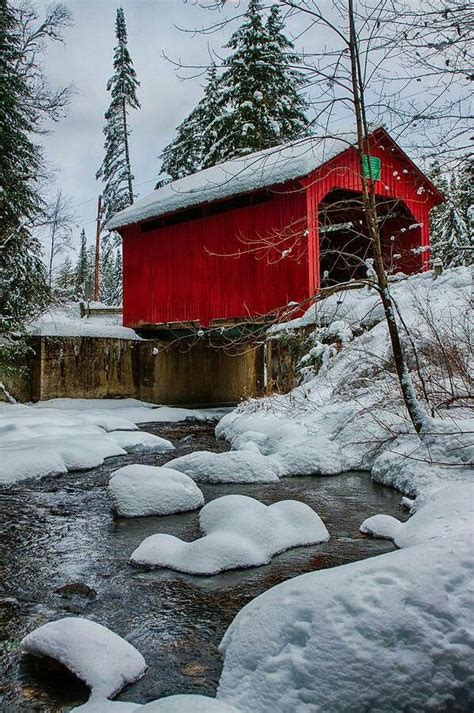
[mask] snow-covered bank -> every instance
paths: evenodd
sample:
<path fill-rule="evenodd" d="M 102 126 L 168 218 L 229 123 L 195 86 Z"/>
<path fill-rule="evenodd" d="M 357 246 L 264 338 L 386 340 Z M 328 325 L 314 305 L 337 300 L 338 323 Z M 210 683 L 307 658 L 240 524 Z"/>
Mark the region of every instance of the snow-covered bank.
<path fill-rule="evenodd" d="M 0 484 L 7 484 L 28 478 L 62 474 L 72 470 L 82 470 L 98 466 L 108 457 L 144 450 L 163 452 L 174 448 L 170 442 L 148 433 L 140 432 L 137 425 L 142 423 L 193 420 L 212 420 L 225 413 L 222 409 L 197 410 L 181 408 L 159 407 L 132 399 L 106 399 L 100 400 L 78 399 L 55 399 L 30 405 L 0 403 Z"/>
<path fill-rule="evenodd" d="M 392 283 L 391 290 L 403 320 L 400 329 L 416 391 L 427 412 L 427 427 L 421 441 L 414 433 L 403 407 L 395 374 L 387 330 L 378 296 L 365 288 L 336 294 L 319 303 L 298 320 L 273 328 L 274 337 L 284 339 L 298 338 L 294 328 L 314 324 L 316 314 L 320 324 L 303 344 L 304 354 L 299 362 L 303 383 L 288 394 L 247 401 L 222 419 L 216 429 L 217 436 L 228 438 L 235 450 L 259 453 L 280 466 L 283 475 L 334 474 L 347 470 L 371 470 L 377 480 L 415 495 L 425 489 L 458 478 L 463 479 L 466 468 L 474 461 L 474 422 L 466 407 L 472 385 L 469 363 L 471 272 L 469 268 L 458 268 L 447 271 L 435 281 L 429 272 Z"/>
<path fill-rule="evenodd" d="M 421 522 L 411 545 L 401 550 L 356 563 L 303 575 L 274 587 L 244 607 L 229 628 L 220 647 L 225 659 L 218 696 L 240 708 L 244 713 L 286 713 L 290 711 L 376 711 L 386 713 L 400 711 L 471 711 L 474 702 L 473 645 L 472 613 L 474 564 L 472 545 L 465 530 L 461 536 L 444 536 L 442 522 L 438 520 L 438 534 L 434 537 L 429 523 L 427 539 Z M 441 491 L 435 507 L 442 508 L 444 496 Z"/>
<path fill-rule="evenodd" d="M 364 561 L 296 577 L 267 591 L 244 607 L 229 628 L 220 647 L 225 658 L 218 696 L 246 713 L 281 713 L 310 710 L 315 712 L 357 710 L 384 711 L 471 711 L 474 704 L 472 601 L 474 496 L 472 476 L 474 449 L 474 421 L 466 407 L 469 402 L 469 308 L 471 270 L 462 268 L 448 271 L 435 281 L 429 273 L 395 283 L 391 288 L 409 334 L 401 327 L 415 388 L 429 414 L 421 439 L 414 434 L 399 395 L 385 323 L 377 295 L 364 289 L 333 296 L 318 305 L 317 314 L 321 324 L 309 338 L 300 365 L 304 383 L 288 394 L 247 402 L 219 422 L 217 434 L 230 440 L 235 450 L 251 450 L 277 462 L 286 473 L 317 473 L 332 475 L 346 469 L 371 470 L 373 478 L 416 497 L 407 524 L 381 514 L 370 518 L 361 525 L 362 532 L 391 539 L 402 549 Z M 314 307 L 301 319 L 274 331 L 291 339 L 291 328 L 314 324 Z"/>
<path fill-rule="evenodd" d="M 306 504 L 293 500 L 281 501 L 268 506 L 250 497 L 239 495 L 228 495 L 212 501 L 203 507 L 199 515 L 200 527 L 204 537 L 192 542 L 186 542 L 167 534 L 158 534 L 147 537 L 131 555 L 132 563 L 153 567 L 167 567 L 192 574 L 211 575 L 229 569 L 267 564 L 274 555 L 288 549 L 299 546 L 321 543 L 329 539 L 329 533 L 318 515 Z"/>

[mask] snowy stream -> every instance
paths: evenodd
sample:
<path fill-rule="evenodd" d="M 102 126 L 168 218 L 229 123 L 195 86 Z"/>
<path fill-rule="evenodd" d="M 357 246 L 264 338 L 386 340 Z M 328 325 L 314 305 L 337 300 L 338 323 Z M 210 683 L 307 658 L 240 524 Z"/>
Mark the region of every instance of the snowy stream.
<path fill-rule="evenodd" d="M 41 711 L 48 713 L 63 711 L 88 699 L 88 689 L 62 669 L 19 656 L 19 641 L 28 632 L 47 621 L 73 613 L 94 619 L 129 640 L 144 656 L 150 668 L 145 676 L 116 699 L 143 702 L 178 693 L 215 694 L 222 664 L 217 645 L 237 612 L 250 600 L 279 582 L 305 572 L 331 567 L 390 551 L 394 548 L 390 541 L 365 538 L 358 530 L 365 517 L 382 512 L 403 519 L 407 518 L 399 509 L 400 493 L 372 482 L 368 473 L 349 473 L 334 477 L 288 477 L 275 484 L 235 485 L 200 485 L 207 501 L 231 493 L 247 494 L 268 504 L 285 499 L 301 500 L 311 506 L 322 518 L 332 537 L 329 542 L 314 546 L 301 547 L 276 556 L 268 566 L 224 573 L 211 577 L 195 577 L 166 570 L 146 571 L 129 566 L 129 556 L 145 537 L 160 531 L 188 540 L 199 537 L 198 511 L 171 516 L 113 520 L 105 487 L 112 471 L 128 463 L 163 464 L 175 457 L 197 450 L 227 451 L 228 445 L 213 438 L 213 424 L 193 423 L 145 425 L 143 429 L 171 440 L 177 449 L 169 454 L 138 454 L 108 459 L 102 467 L 0 489 L 0 515 L 2 530 L 0 621 L 0 651 L 1 655 L 0 710 L 10 713 Z M 76 582 L 83 587 L 60 588 Z"/>

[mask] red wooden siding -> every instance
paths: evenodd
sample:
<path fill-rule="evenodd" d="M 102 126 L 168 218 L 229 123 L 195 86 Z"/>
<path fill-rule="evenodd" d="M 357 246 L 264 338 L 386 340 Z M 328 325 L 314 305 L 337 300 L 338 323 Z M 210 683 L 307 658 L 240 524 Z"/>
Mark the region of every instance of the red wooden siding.
<path fill-rule="evenodd" d="M 308 295 L 305 193 L 301 191 L 275 195 L 271 201 L 142 233 L 139 225 L 123 229 L 124 271 L 124 325 L 135 326 L 142 324 L 198 320 L 205 326 L 214 318 L 237 318 L 268 313 L 293 301 L 303 301 Z M 300 245 L 286 258 L 280 255 L 294 240 L 279 245 L 277 250 L 250 252 L 252 246 L 245 244 L 244 239 L 268 236 L 270 232 L 284 229 L 292 224 L 301 232 Z M 232 257 L 239 249 L 241 257 Z"/>
<path fill-rule="evenodd" d="M 403 258 L 400 262 L 399 269 L 411 272 L 427 266 L 428 253 L 422 253 L 417 257 L 406 253 L 413 246 L 429 246 L 429 210 L 440 201 L 430 191 L 429 183 L 398 151 L 389 140 L 385 140 L 385 135 L 376 133 L 371 140 L 370 154 L 381 159 L 381 174 L 374 186 L 377 197 L 400 200 L 413 217 L 412 223 L 420 223 L 421 227 L 397 235 L 397 240 L 403 252 Z M 319 256 L 318 214 L 314 207 L 329 193 L 336 188 L 360 192 L 361 188 L 357 152 L 351 147 L 310 174 L 304 180 L 307 190 L 307 199 L 309 214 L 309 235 L 310 253 Z M 319 269 L 309 267 L 309 281 L 310 293 L 313 294 L 320 286 Z"/>
<path fill-rule="evenodd" d="M 334 189 L 360 192 L 361 187 L 356 150 L 350 148 L 303 179 L 299 191 L 294 184 L 279 187 L 272 200 L 182 222 L 145 230 L 139 224 L 122 228 L 124 259 L 124 325 L 136 327 L 143 325 L 196 320 L 207 326 L 214 319 L 235 319 L 268 314 L 292 301 L 300 302 L 312 296 L 320 285 L 320 255 L 318 225 L 318 205 Z M 382 230 L 386 254 L 404 253 L 396 267 L 409 273 L 427 266 L 428 253 L 414 255 L 410 248 L 429 245 L 429 210 L 440 201 L 440 195 L 432 191 L 431 185 L 415 168 L 382 130 L 372 134 L 370 154 L 381 159 L 381 177 L 375 184 L 376 196 L 402 202 L 408 212 L 407 217 L 389 219 Z M 290 237 L 265 251 L 262 247 L 265 238 L 281 233 L 291 225 L 300 237 Z M 282 253 L 291 245 L 292 251 L 286 258 Z M 408 225 L 421 224 L 407 231 Z"/>

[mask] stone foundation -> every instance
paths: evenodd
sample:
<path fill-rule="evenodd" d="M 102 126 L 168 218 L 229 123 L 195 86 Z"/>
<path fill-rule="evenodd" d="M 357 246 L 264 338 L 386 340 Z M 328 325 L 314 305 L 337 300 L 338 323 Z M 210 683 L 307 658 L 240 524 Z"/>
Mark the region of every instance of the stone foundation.
<path fill-rule="evenodd" d="M 18 399 L 35 401 L 56 398 L 123 398 L 130 397 L 163 404 L 203 405 L 212 404 L 233 404 L 245 397 L 259 395 L 264 389 L 264 362 L 263 347 L 249 347 L 245 352 L 232 354 L 222 348 L 211 346 L 204 340 L 192 343 L 185 340 L 174 342 L 158 339 L 144 341 L 89 337 L 37 337 L 30 340 L 33 351 L 28 361 L 26 377 L 21 379 L 21 388 L 12 380 L 5 379 L 7 389 Z"/>

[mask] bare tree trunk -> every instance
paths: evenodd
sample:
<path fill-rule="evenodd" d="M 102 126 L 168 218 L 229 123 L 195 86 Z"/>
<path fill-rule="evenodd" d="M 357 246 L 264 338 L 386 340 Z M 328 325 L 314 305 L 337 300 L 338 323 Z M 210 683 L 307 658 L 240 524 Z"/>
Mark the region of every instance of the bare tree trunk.
<path fill-rule="evenodd" d="M 420 433 L 427 419 L 427 415 L 419 402 L 417 398 L 406 362 L 395 317 L 395 311 L 391 297 L 383 260 L 382 248 L 377 217 L 377 208 L 371 164 L 369 158 L 369 145 L 368 138 L 369 134 L 364 101 L 364 84 L 361 70 L 358 41 L 354 13 L 353 0 L 348 0 L 349 26 L 349 46 L 354 109 L 356 120 L 359 167 L 362 190 L 362 200 L 373 253 L 374 269 L 376 275 L 392 348 L 396 371 L 405 405 L 416 432 Z M 364 156 L 366 154 L 369 177 L 365 176 Z"/>

